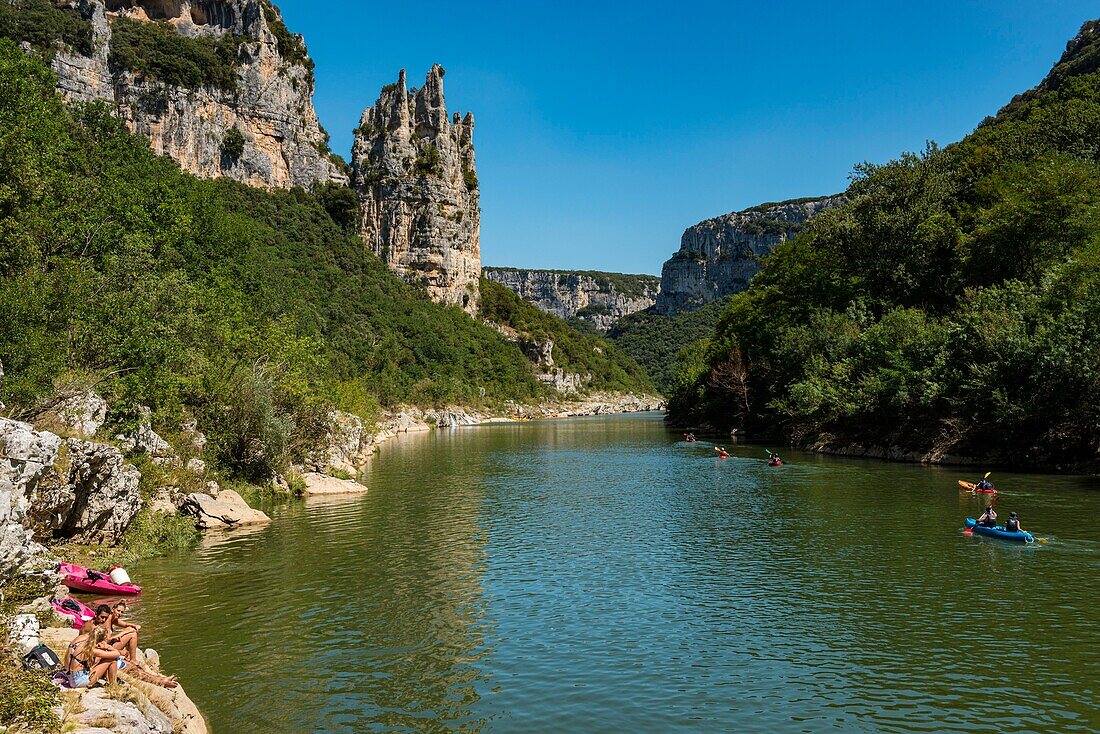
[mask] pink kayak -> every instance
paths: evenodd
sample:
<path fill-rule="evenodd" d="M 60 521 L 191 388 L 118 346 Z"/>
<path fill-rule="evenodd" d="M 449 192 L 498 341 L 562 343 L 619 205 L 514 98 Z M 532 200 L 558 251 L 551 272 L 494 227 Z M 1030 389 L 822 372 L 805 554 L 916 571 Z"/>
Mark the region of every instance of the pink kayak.
<path fill-rule="evenodd" d="M 51 603 L 54 609 L 61 615 L 72 620 L 72 627 L 77 630 L 81 629 L 86 622 L 91 621 L 95 615 L 94 609 L 71 597 L 67 597 L 59 600 L 55 599 Z"/>
<path fill-rule="evenodd" d="M 71 590 L 106 595 L 136 595 L 141 593 L 141 587 L 131 583 L 122 585 L 113 583 L 108 575 L 73 564 L 63 562 L 60 566 L 60 572 L 64 577 L 62 583 Z"/>

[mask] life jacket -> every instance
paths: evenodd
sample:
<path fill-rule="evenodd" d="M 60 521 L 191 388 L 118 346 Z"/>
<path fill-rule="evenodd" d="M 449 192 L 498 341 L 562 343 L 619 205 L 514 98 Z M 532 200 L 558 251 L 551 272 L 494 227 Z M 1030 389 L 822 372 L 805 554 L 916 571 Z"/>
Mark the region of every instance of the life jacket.
<path fill-rule="evenodd" d="M 1006 522 L 1005 528 L 1007 532 L 1019 532 L 1019 523 L 1018 519 L 1013 518 L 1009 518 Z"/>

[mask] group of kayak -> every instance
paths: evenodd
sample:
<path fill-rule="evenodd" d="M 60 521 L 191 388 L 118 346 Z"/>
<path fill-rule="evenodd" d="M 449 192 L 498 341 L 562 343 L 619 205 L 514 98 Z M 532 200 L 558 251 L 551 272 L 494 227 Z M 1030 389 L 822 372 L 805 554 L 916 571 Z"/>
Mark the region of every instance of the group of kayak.
<path fill-rule="evenodd" d="M 782 461 L 778 453 L 765 449 L 768 456 L 768 466 L 777 467 L 782 466 Z M 715 446 L 714 449 L 719 459 L 725 459 L 730 458 L 730 454 L 727 449 L 721 446 Z M 697 442 L 696 436 L 692 433 L 688 432 L 683 434 L 683 439 L 687 442 Z"/>
<path fill-rule="evenodd" d="M 997 514 L 994 507 L 999 498 L 999 494 L 993 483 L 988 480 L 989 471 L 979 482 L 975 483 L 959 480 L 959 487 L 974 494 L 983 494 L 996 495 L 978 519 L 966 517 L 964 534 L 976 533 L 980 535 L 1016 542 L 1031 543 L 1035 541 L 1034 536 L 1029 532 L 1023 529 L 1017 511 L 1010 512 L 1009 516 L 1004 525 L 997 525 Z"/>

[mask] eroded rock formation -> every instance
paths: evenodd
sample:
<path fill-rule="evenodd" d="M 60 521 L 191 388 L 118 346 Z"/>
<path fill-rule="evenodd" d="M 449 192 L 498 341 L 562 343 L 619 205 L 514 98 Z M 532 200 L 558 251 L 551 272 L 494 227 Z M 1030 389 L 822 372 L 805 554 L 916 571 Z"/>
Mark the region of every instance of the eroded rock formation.
<path fill-rule="evenodd" d="M 266 0 L 72 0 L 71 4 L 92 24 L 91 53 L 64 47 L 50 61 L 63 96 L 74 101 L 103 101 L 113 107 L 130 130 L 149 139 L 155 152 L 174 158 L 184 169 L 204 177 L 226 176 L 256 186 L 287 188 L 296 185 L 309 188 L 317 181 L 347 181 L 327 151 L 327 136 L 321 128 L 311 100 L 314 86 L 312 66 L 301 37 L 289 34 L 275 6 Z M 134 36 L 134 23 L 144 23 L 146 31 L 174 33 L 208 47 L 215 38 L 221 48 L 215 55 L 224 67 L 215 69 L 208 53 L 189 74 L 206 74 L 200 79 L 158 78 L 172 73 L 149 71 L 157 65 L 148 48 L 128 42 Z"/>
<path fill-rule="evenodd" d="M 661 281 L 657 276 L 593 272 L 575 272 L 485 267 L 483 276 L 508 288 L 539 309 L 563 319 L 577 317 L 587 320 L 599 331 L 606 333 L 619 318 L 655 305 Z"/>
<path fill-rule="evenodd" d="M 476 311 L 481 270 L 479 236 L 480 209 L 473 143 L 474 115 L 448 117 L 443 91 L 443 67 L 432 66 L 421 89 L 409 90 L 403 69 L 396 83 L 384 87 L 376 104 L 363 113 L 352 153 L 352 182 L 360 201 L 360 232 L 365 242 L 376 255 L 407 280 L 423 286 L 434 301 L 458 305 L 472 314 Z"/>
<path fill-rule="evenodd" d="M 660 292 L 655 303 L 659 312 L 667 314 L 697 308 L 709 302 L 745 290 L 750 279 L 760 270 L 758 258 L 769 253 L 772 248 L 792 237 L 812 218 L 826 209 L 844 201 L 842 196 L 811 199 L 804 199 L 764 205 L 706 220 L 690 227 L 682 235 L 680 249 L 663 265 Z"/>

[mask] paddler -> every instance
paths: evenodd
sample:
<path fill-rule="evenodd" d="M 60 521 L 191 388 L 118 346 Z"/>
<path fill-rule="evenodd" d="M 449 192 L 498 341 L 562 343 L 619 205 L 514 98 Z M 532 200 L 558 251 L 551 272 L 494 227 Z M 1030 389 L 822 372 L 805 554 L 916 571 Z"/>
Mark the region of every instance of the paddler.
<path fill-rule="evenodd" d="M 996 512 L 991 504 L 977 520 L 977 525 L 985 527 L 995 527 L 997 518 Z"/>
<path fill-rule="evenodd" d="M 1005 526 L 1006 532 L 1026 532 L 1022 527 L 1019 522 L 1018 514 L 1014 511 L 1009 513 L 1010 514 Z"/>
<path fill-rule="evenodd" d="M 987 477 L 983 477 L 975 486 L 975 491 L 982 491 L 991 490 L 995 489 L 993 483 L 989 481 Z"/>

